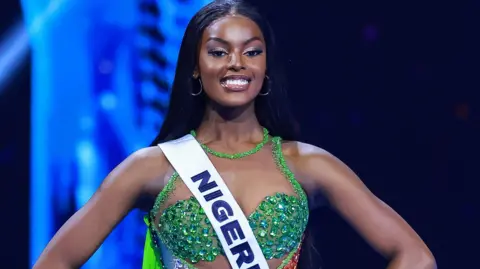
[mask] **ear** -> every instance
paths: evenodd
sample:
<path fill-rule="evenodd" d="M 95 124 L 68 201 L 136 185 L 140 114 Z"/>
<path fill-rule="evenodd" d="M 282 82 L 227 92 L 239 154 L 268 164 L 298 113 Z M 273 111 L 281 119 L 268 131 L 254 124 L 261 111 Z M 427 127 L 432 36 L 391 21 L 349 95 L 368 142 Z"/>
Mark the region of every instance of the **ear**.
<path fill-rule="evenodd" d="M 194 79 L 198 79 L 199 77 L 199 75 L 198 68 L 195 68 L 192 76 Z"/>

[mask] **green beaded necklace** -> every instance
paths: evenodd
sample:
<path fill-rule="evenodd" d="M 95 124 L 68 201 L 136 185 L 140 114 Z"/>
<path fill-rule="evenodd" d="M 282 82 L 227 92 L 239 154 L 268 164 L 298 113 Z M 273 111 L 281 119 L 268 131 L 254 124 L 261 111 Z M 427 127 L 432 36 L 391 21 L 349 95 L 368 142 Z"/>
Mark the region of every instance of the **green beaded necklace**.
<path fill-rule="evenodd" d="M 201 147 L 207 152 L 215 156 L 220 158 L 233 159 L 238 159 L 251 155 L 260 151 L 269 140 L 269 133 L 267 129 L 263 127 L 263 140 L 252 149 L 245 152 L 238 153 L 232 154 L 218 152 L 210 148 L 204 144 L 200 143 Z M 196 137 L 196 133 L 193 129 L 190 133 L 192 136 Z"/>

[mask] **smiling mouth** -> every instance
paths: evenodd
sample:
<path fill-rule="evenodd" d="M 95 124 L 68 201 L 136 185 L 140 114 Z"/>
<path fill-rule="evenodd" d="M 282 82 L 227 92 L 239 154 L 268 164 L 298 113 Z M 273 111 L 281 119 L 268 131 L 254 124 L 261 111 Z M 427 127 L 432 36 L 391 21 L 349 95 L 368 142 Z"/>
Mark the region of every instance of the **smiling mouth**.
<path fill-rule="evenodd" d="M 237 92 L 239 91 L 243 91 L 247 90 L 251 81 L 252 80 L 248 77 L 244 76 L 231 76 L 223 78 L 220 82 L 221 86 L 227 89 L 228 90 Z"/>

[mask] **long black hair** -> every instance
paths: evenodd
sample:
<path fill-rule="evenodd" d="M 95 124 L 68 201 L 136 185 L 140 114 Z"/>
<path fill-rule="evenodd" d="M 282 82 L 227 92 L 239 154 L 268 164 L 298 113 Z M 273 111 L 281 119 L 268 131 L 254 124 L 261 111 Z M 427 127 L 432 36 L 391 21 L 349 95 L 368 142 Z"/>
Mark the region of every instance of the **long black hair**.
<path fill-rule="evenodd" d="M 257 10 L 246 2 L 241 0 L 225 0 L 223 1 L 215 1 L 207 5 L 195 14 L 187 26 L 180 48 L 175 75 L 171 90 L 170 102 L 167 113 L 159 133 L 152 143 L 152 145 L 182 137 L 190 131 L 198 128 L 204 116 L 207 98 L 204 93 L 196 97 L 191 94 L 200 92 L 200 84 L 193 76 L 194 71 L 198 65 L 199 53 L 198 47 L 205 29 L 215 21 L 230 14 L 237 14 L 249 18 L 257 24 L 263 33 L 266 45 L 267 61 L 267 74 L 269 78 L 263 86 L 261 92 L 270 92 L 265 96 L 258 96 L 255 101 L 255 112 L 260 124 L 269 130 L 272 135 L 281 137 L 287 140 L 298 140 L 296 124 L 289 108 L 285 79 L 281 65 L 277 62 L 278 58 L 275 55 L 276 46 L 274 36 L 269 24 Z"/>
<path fill-rule="evenodd" d="M 258 96 L 255 101 L 255 112 L 260 124 L 269 130 L 270 134 L 274 136 L 279 136 L 286 140 L 295 141 L 300 140 L 297 125 L 291 112 L 286 91 L 286 83 L 283 66 L 278 60 L 273 32 L 268 22 L 253 6 L 242 0 L 223 0 L 210 3 L 197 12 L 190 21 L 186 29 L 179 52 L 175 76 L 172 87 L 169 108 L 165 119 L 159 133 L 152 143 L 153 145 L 182 137 L 190 131 L 198 128 L 204 116 L 207 98 L 204 94 L 196 96 L 191 94 L 200 92 L 200 84 L 193 77 L 194 71 L 198 65 L 199 53 L 198 49 L 204 30 L 215 21 L 230 14 L 241 15 L 250 19 L 258 25 L 264 36 L 267 55 L 267 69 L 268 83 L 264 83 L 261 92 L 269 94 L 265 96 Z M 314 251 L 309 223 L 306 232 L 299 263 L 299 268 L 313 268 L 312 264 Z"/>

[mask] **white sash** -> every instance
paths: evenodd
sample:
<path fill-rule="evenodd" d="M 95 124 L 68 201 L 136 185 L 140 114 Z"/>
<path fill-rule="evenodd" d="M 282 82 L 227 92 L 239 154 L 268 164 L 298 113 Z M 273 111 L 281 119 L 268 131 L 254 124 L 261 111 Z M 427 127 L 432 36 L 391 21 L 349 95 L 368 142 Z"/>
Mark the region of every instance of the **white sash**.
<path fill-rule="evenodd" d="M 196 140 L 192 135 L 187 135 L 179 139 L 163 143 L 158 145 L 173 167 L 196 198 L 204 210 L 219 238 L 230 264 L 233 269 L 268 269 L 269 267 L 247 219 L 223 180 L 209 159 L 207 155 Z"/>

